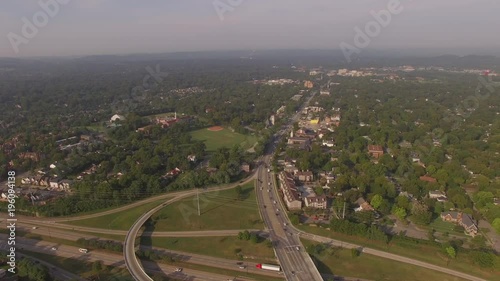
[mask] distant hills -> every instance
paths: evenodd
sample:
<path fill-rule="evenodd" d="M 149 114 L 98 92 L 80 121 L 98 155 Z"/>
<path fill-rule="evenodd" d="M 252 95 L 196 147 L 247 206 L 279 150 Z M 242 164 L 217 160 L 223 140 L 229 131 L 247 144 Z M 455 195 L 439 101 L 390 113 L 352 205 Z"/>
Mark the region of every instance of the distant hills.
<path fill-rule="evenodd" d="M 171 60 L 184 61 L 197 60 L 201 61 L 210 60 L 234 60 L 264 62 L 280 65 L 292 65 L 315 66 L 355 68 L 361 66 L 386 66 L 407 64 L 417 66 L 434 66 L 468 68 L 487 68 L 500 70 L 500 57 L 488 55 L 469 55 L 465 56 L 449 55 L 430 56 L 420 55 L 412 55 L 410 50 L 368 50 L 362 50 L 358 57 L 351 63 L 347 63 L 342 52 L 338 50 L 244 50 L 189 52 L 181 52 L 154 54 L 106 55 L 71 57 L 7 58 L 0 58 L 0 68 L 21 68 L 26 65 L 32 68 L 36 63 L 40 68 L 44 65 L 65 64 L 69 62 L 80 64 L 95 64 L 144 63 L 148 64 Z"/>

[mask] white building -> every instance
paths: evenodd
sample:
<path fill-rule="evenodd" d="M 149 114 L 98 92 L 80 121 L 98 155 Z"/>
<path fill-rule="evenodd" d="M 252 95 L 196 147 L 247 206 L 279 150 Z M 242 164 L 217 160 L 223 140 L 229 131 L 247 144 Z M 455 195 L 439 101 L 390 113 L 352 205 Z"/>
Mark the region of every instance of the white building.
<path fill-rule="evenodd" d="M 125 119 L 125 117 L 121 115 L 116 114 L 114 115 L 110 118 L 110 122 L 115 122 L 119 120 L 120 121 L 124 121 Z"/>

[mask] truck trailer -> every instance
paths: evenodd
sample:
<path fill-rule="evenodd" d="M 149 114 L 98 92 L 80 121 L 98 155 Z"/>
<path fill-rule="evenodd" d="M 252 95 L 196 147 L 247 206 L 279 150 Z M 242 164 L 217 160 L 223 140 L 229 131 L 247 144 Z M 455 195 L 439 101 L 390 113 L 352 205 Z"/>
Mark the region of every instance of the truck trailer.
<path fill-rule="evenodd" d="M 263 269 L 273 271 L 277 271 L 277 272 L 281 271 L 281 267 L 279 265 L 265 264 L 257 264 L 256 267 L 260 269 Z"/>

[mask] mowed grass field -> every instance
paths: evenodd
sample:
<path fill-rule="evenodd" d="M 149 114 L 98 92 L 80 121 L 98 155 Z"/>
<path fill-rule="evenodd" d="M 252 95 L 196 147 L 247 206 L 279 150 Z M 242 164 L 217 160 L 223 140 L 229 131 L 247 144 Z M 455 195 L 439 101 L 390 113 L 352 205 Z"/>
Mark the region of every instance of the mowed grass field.
<path fill-rule="evenodd" d="M 443 233 L 447 232 L 450 234 L 459 236 L 466 237 L 462 230 L 461 232 L 455 230 L 456 225 L 450 222 L 443 221 L 441 218 L 437 218 L 427 226 L 428 229 L 434 229 L 438 232 Z"/>
<path fill-rule="evenodd" d="M 468 255 L 460 252 L 457 254 L 456 258 L 450 261 L 441 248 L 425 244 L 403 243 L 404 242 L 386 244 L 378 241 L 366 239 L 361 237 L 351 236 L 326 230 L 327 229 L 302 225 L 301 225 L 297 227 L 306 232 L 360 245 L 415 259 L 430 263 L 438 266 L 445 267 L 462 272 L 488 280 L 495 281 L 500 281 L 499 269 L 482 269 L 478 266 L 471 263 Z M 434 279 L 426 279 L 430 280 Z"/>
<path fill-rule="evenodd" d="M 211 230 L 253 229 L 263 229 L 263 224 L 258 211 L 253 182 L 242 185 L 242 195 L 239 200 L 235 189 L 203 193 L 199 193 L 201 216 L 198 216 L 198 213 L 196 196 L 189 197 L 173 203 L 167 206 L 151 217 L 155 222 L 154 231 L 188 231 Z"/>
<path fill-rule="evenodd" d="M 177 238 L 169 237 L 152 237 L 150 242 L 152 246 L 157 247 L 164 248 L 176 251 L 181 251 L 216 257 L 230 259 L 238 259 L 238 253 L 244 256 L 244 259 L 253 260 L 271 261 L 275 260 L 273 249 L 267 246 L 265 242 L 253 243 L 249 241 L 240 240 L 235 236 L 224 236 L 222 237 L 181 237 Z M 149 244 L 149 240 L 148 242 L 140 244 Z"/>
<path fill-rule="evenodd" d="M 196 130 L 197 131 L 192 131 L 191 134 L 194 139 L 204 141 L 208 151 L 213 152 L 222 147 L 226 147 L 230 148 L 237 144 L 238 144 L 244 149 L 248 149 L 254 146 L 254 144 L 258 141 L 258 137 L 251 135 L 245 135 L 233 132 L 225 128 L 220 131 L 211 131 L 207 128 Z"/>
<path fill-rule="evenodd" d="M 125 211 L 102 216 L 87 219 L 64 222 L 62 223 L 66 224 L 73 225 L 77 226 L 99 228 L 117 230 L 128 230 L 137 219 L 142 215 L 153 208 L 169 200 L 170 198 L 165 199 L 159 200 L 136 207 L 130 209 Z"/>
<path fill-rule="evenodd" d="M 370 255 L 362 253 L 357 257 L 352 257 L 350 249 L 333 248 L 335 249 L 329 249 L 320 254 L 317 258 L 320 262 L 318 268 L 321 273 L 332 274 L 349 277 L 362 278 L 372 280 L 401 281 L 401 280 L 410 281 L 432 280 L 447 281 L 465 281 L 465 279 L 459 278 L 432 270 Z M 317 245 L 314 242 L 303 240 L 304 246 Z"/>

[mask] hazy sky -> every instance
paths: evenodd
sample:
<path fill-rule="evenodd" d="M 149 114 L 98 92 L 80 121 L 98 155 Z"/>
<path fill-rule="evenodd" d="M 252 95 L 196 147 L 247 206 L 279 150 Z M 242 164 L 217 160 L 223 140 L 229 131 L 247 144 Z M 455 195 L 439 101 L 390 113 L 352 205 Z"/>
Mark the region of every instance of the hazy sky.
<path fill-rule="evenodd" d="M 38 23 L 43 23 L 44 11 L 38 3 L 56 0 L 0 0 L 0 57 L 14 57 L 68 55 L 140 53 L 208 50 L 288 48 L 292 49 L 338 49 L 341 41 L 353 45 L 356 26 L 363 29 L 373 18 L 369 11 L 385 10 L 390 0 L 194 0 L 57 0 L 68 4 L 59 4 L 59 11 L 50 17 L 46 26 L 38 27 L 37 33 L 23 35 L 23 17 L 34 23 L 33 16 L 38 15 Z M 399 48 L 500 49 L 500 39 L 498 29 L 500 25 L 500 0 L 401 0 L 402 12 L 393 16 L 388 26 L 381 29 L 380 33 L 372 38 L 368 48 Z M 220 7 L 230 7 L 230 11 L 224 11 L 222 20 L 215 8 L 217 3 Z M 11 40 L 17 42 L 18 53 L 14 51 Z"/>

